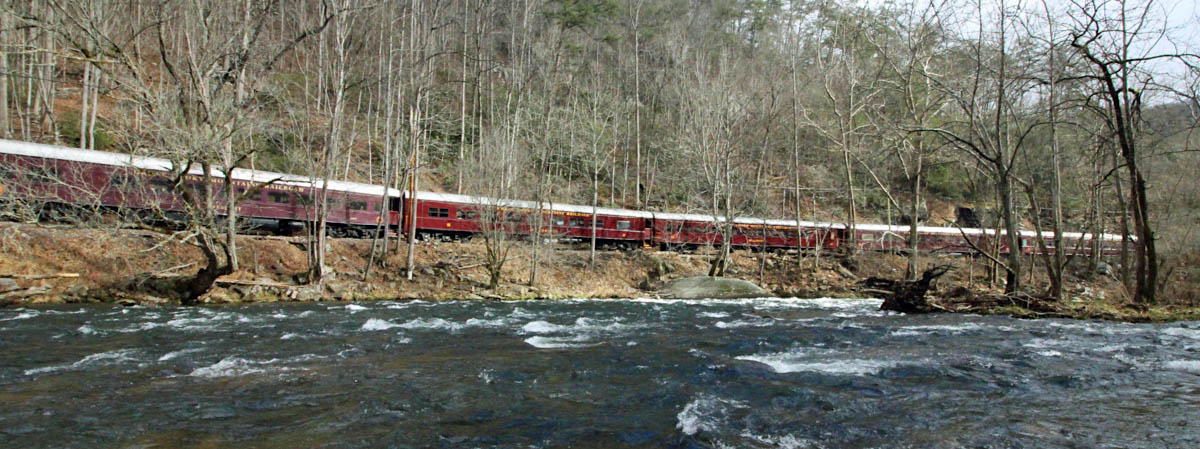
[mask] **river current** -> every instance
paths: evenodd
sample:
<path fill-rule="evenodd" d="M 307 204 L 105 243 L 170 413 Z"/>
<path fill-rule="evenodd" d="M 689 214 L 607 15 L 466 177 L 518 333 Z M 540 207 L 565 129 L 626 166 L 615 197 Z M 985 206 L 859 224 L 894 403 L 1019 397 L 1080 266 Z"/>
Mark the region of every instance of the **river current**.
<path fill-rule="evenodd" d="M 1200 323 L 1139 324 L 953 315 L 913 316 L 879 312 L 877 300 L 763 298 L 743 300 L 583 300 L 504 302 L 395 302 L 256 305 L 208 308 L 94 306 L 0 309 L 0 447 L 302 447 L 593 448 L 632 447 L 725 448 L 962 447 L 1200 447 Z"/>

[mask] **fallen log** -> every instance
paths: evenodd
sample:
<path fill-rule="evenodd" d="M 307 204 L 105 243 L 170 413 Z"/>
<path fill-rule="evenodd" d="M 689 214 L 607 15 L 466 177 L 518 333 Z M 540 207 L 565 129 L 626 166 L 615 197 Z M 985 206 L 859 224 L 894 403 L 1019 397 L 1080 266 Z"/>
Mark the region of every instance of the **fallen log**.
<path fill-rule="evenodd" d="M 0 278 L 5 278 L 27 280 L 41 280 L 46 279 L 69 278 L 76 278 L 80 277 L 80 273 L 54 273 L 50 274 L 16 274 L 0 275 Z"/>
<path fill-rule="evenodd" d="M 278 282 L 258 281 L 241 280 L 231 279 L 221 279 L 219 278 L 214 281 L 216 284 L 235 285 L 255 286 L 276 287 L 288 288 L 289 287 L 295 287 L 296 285 Z"/>
<path fill-rule="evenodd" d="M 834 266 L 834 271 L 844 278 L 850 280 L 856 280 L 860 278 L 842 265 L 838 264 Z"/>

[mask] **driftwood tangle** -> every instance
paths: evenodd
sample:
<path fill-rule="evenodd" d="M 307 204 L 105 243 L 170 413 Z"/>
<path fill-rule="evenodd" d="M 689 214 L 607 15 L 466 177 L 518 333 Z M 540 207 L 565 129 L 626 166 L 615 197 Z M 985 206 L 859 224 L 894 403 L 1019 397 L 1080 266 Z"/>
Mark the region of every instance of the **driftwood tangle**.
<path fill-rule="evenodd" d="M 930 288 L 932 282 L 952 269 L 950 265 L 940 265 L 924 271 L 920 279 L 912 281 L 897 281 L 880 278 L 868 278 L 859 284 L 871 290 L 890 292 L 881 306 L 881 310 L 888 310 L 906 313 L 926 313 L 947 311 L 942 307 L 929 301 L 925 297 Z"/>
<path fill-rule="evenodd" d="M 1015 308 L 1025 310 L 1021 316 L 1046 317 L 1068 316 L 1058 309 L 1058 303 L 1051 298 L 1040 296 L 1034 296 L 1021 292 L 1006 294 L 992 294 L 984 292 L 974 292 L 960 286 L 944 291 L 936 298 L 926 298 L 932 282 L 952 269 L 948 264 L 925 270 L 920 280 L 904 281 L 873 277 L 859 282 L 859 291 L 881 295 L 885 300 L 880 309 L 915 314 L 941 312 L 972 313 L 994 313 L 1003 309 Z"/>

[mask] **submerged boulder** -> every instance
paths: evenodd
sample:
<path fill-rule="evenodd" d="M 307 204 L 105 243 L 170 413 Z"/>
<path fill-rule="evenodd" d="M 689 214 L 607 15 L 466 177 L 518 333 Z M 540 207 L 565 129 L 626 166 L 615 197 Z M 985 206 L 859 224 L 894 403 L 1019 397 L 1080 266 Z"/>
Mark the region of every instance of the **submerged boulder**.
<path fill-rule="evenodd" d="M 720 277 L 699 276 L 673 280 L 666 283 L 659 289 L 658 296 L 667 298 L 692 299 L 710 298 L 714 299 L 760 297 L 768 295 L 767 291 L 753 283 L 744 280 Z"/>

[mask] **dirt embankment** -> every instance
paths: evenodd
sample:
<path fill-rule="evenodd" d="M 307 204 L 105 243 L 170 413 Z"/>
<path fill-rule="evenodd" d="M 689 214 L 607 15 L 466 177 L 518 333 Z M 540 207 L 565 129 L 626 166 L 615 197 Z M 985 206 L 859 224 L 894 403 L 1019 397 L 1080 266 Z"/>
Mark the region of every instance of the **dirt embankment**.
<path fill-rule="evenodd" d="M 304 240 L 299 238 L 244 236 L 239 241 L 240 270 L 223 278 L 201 301 L 211 304 L 271 301 L 367 300 L 376 299 L 516 299 L 584 297 L 647 297 L 666 280 L 707 274 L 708 255 L 662 252 L 647 248 L 628 251 L 600 251 L 593 266 L 585 249 L 561 245 L 543 246 L 536 281 L 529 285 L 532 251 L 528 245 L 518 245 L 513 251 L 500 288 L 487 289 L 487 274 L 481 264 L 485 248 L 480 243 L 420 242 L 416 249 L 414 278 L 407 281 L 404 270 L 406 246 L 392 247 L 386 257 L 363 278 L 373 243 L 369 240 L 331 239 L 328 258 L 332 275 L 322 289 L 302 283 L 307 265 Z M 172 303 L 175 299 L 174 282 L 196 272 L 202 260 L 200 252 L 190 244 L 158 232 L 143 230 L 68 227 L 5 223 L 0 225 L 0 304 L 80 302 Z M 872 296 L 856 282 L 867 277 L 899 278 L 903 275 L 904 259 L 893 255 L 865 254 L 848 265 L 831 257 L 816 258 L 785 254 L 736 251 L 727 276 L 749 280 L 780 296 Z M 1099 275 L 1088 282 L 1071 278 L 1068 297 L 1051 305 L 1054 315 L 1134 320 L 1189 319 L 1199 318 L 1198 308 L 1180 305 L 1145 308 L 1125 307 L 1118 282 Z M 927 258 L 929 264 L 951 264 L 955 268 L 937 282 L 933 296 L 997 294 L 997 287 L 988 283 L 985 262 L 961 257 Z M 1030 311 L 1017 304 L 998 303 L 983 311 L 1028 316 L 1046 315 L 1045 311 Z"/>

